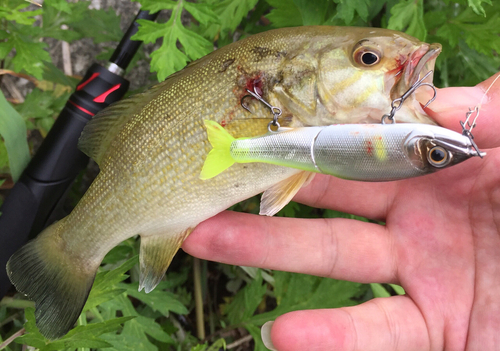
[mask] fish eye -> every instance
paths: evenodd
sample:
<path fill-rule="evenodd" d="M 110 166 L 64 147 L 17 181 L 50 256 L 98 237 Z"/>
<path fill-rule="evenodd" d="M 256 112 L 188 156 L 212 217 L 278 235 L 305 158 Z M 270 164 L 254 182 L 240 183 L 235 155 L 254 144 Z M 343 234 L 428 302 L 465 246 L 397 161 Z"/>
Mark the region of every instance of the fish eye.
<path fill-rule="evenodd" d="M 447 165 L 451 160 L 451 158 L 447 150 L 440 146 L 434 146 L 428 151 L 427 158 L 430 164 L 435 167 L 443 167 Z"/>
<path fill-rule="evenodd" d="M 361 47 L 354 51 L 354 59 L 356 63 L 363 66 L 368 67 L 376 65 L 381 59 L 381 55 L 378 51 L 364 47 Z"/>
<path fill-rule="evenodd" d="M 361 54 L 361 62 L 367 66 L 370 66 L 376 64 L 379 60 L 379 58 L 375 53 L 371 52 L 365 52 Z"/>

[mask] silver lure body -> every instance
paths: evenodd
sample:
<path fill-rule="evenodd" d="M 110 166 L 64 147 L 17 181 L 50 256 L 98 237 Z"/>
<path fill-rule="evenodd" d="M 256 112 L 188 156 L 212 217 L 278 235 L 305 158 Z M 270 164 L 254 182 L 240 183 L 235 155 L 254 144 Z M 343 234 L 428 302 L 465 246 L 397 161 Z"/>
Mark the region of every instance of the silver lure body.
<path fill-rule="evenodd" d="M 286 166 L 303 170 L 327 174 L 346 179 L 365 181 L 389 181 L 414 177 L 434 172 L 449 165 L 458 163 L 472 156 L 478 156 L 467 137 L 453 131 L 441 127 L 421 124 L 398 123 L 394 124 L 355 124 L 333 125 L 323 127 L 283 128 L 260 137 L 248 139 L 238 139 L 232 142 L 229 152 L 236 162 L 262 162 Z M 428 158 L 430 150 L 437 146 L 446 151 L 448 159 L 445 163 L 437 164 Z"/>

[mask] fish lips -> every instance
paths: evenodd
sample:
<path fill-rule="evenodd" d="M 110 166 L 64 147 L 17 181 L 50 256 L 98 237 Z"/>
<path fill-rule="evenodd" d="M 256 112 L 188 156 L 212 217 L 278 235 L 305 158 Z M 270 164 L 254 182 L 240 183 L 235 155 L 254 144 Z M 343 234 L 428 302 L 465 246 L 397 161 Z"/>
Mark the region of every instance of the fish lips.
<path fill-rule="evenodd" d="M 412 53 L 405 66 L 400 82 L 399 87 L 397 90 L 398 97 L 402 95 L 421 78 L 430 71 L 434 69 L 435 61 L 442 49 L 441 44 L 435 43 L 433 44 L 424 44 Z M 431 74 L 426 78 L 426 82 L 432 83 L 433 78 L 433 74 Z"/>

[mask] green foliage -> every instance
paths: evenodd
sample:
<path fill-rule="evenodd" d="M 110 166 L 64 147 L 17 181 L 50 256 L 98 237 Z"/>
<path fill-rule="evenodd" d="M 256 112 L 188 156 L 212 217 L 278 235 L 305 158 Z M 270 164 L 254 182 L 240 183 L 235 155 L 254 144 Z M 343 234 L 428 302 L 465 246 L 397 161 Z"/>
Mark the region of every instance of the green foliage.
<path fill-rule="evenodd" d="M 18 179 L 21 173 L 29 161 L 30 156 L 26 139 L 26 126 L 23 119 L 11 105 L 6 100 L 2 92 L 0 92 L 0 136 L 4 139 L 5 151 L 7 152 L 8 156 L 11 173 L 14 180 Z"/>
<path fill-rule="evenodd" d="M 330 308 L 355 305 L 374 297 L 384 297 L 405 293 L 400 286 L 389 284 L 361 284 L 297 274 L 252 268 L 209 264 L 203 274 L 205 305 L 205 324 L 211 335 L 202 341 L 193 336 L 195 319 L 190 258 L 183 258 L 181 268 L 171 268 L 165 280 L 151 293 L 138 292 L 137 243 L 133 237 L 113 249 L 104 260 L 77 326 L 66 336 L 56 341 L 47 341 L 36 329 L 31 302 L 9 296 L 0 302 L 0 340 L 4 340 L 25 326 L 27 333 L 5 348 L 10 351 L 21 350 L 20 343 L 44 350 L 78 349 L 143 350 L 216 351 L 237 339 L 243 327 L 253 338 L 253 350 L 266 351 L 260 337 L 260 325 L 285 313 L 301 309 Z M 306 25 L 347 25 L 385 27 L 403 31 L 428 42 L 440 42 L 444 50 L 437 60 L 436 86 L 473 85 L 496 73 L 500 64 L 500 3 L 489 0 L 313 0 L 139 0 L 143 9 L 168 12 L 167 20 L 158 23 L 140 21 L 141 27 L 135 38 L 150 43 L 158 42 L 161 46 L 151 56 L 151 70 L 162 80 L 192 61 L 238 38 L 273 28 Z M 36 86 L 22 103 L 17 102 L 14 107 L 0 95 L 0 173 L 11 172 L 14 179 L 18 177 L 28 158 L 26 135 L 35 129 L 45 136 L 78 80 L 66 76 L 52 64 L 44 39 L 49 38 L 70 42 L 87 37 L 101 45 L 106 53 L 106 43 L 119 40 L 121 34 L 118 17 L 110 10 L 90 10 L 88 1 L 45 0 L 41 9 L 22 0 L 0 0 L 0 60 L 11 75 L 23 75 Z M 277 215 L 286 217 L 367 219 L 331 210 L 314 209 L 292 202 Z M 258 213 L 259 199 L 255 197 L 234 206 L 233 210 Z M 22 318 L 25 308 L 26 323 Z"/>
<path fill-rule="evenodd" d="M 46 0 L 42 8 L 34 6 L 23 0 L 0 0 L 0 60 L 3 68 L 21 74 L 26 74 L 37 87 L 26 98 L 23 104 L 16 105 L 14 110 L 1 96 L 0 135 L 4 139 L 0 141 L 0 168 L 4 170 L 2 152 L 6 149 L 10 167 L 6 169 L 16 181 L 29 159 L 28 144 L 26 140 L 27 131 L 37 129 L 45 136 L 65 103 L 77 80 L 67 77 L 51 63 L 51 58 L 46 50 L 47 46 L 43 40 L 48 37 L 69 42 L 86 37 L 92 38 L 96 42 L 101 42 L 120 39 L 122 35 L 119 24 L 119 17 L 110 10 L 89 10 L 90 1 L 81 1 L 72 3 L 62 0 Z M 62 30 L 61 25 L 66 25 L 68 29 Z M 42 20 L 35 22 L 37 18 Z"/>
<path fill-rule="evenodd" d="M 468 4 L 476 14 L 481 15 L 486 17 L 486 12 L 483 7 L 482 4 L 483 2 L 487 4 L 492 5 L 492 1 L 490 0 L 468 0 Z"/>
<path fill-rule="evenodd" d="M 103 348 L 113 346 L 99 337 L 100 335 L 118 330 L 121 324 L 133 318 L 134 317 L 123 317 L 111 319 L 104 322 L 96 323 L 84 326 L 79 326 L 73 329 L 63 337 L 54 341 L 50 341 L 43 337 L 38 330 L 35 323 L 35 317 L 34 308 L 29 307 L 25 309 L 26 322 L 24 326 L 26 330 L 26 334 L 17 338 L 15 341 L 20 344 L 29 345 L 35 347 L 41 351 L 58 350 L 70 348 L 86 347 L 91 348 Z"/>
<path fill-rule="evenodd" d="M 183 10 L 190 12 L 193 17 L 201 23 L 207 23 L 211 21 L 217 21 L 217 15 L 205 4 L 189 3 L 183 0 L 176 1 L 168 0 L 148 0 L 141 2 L 142 8 L 153 12 L 158 10 L 167 9 L 172 11 L 170 18 L 166 23 L 157 23 L 145 20 L 139 20 L 140 27 L 138 33 L 132 38 L 149 43 L 155 42 L 159 38 L 164 39 L 161 47 L 151 54 L 151 71 L 157 71 L 158 79 L 160 81 L 164 80 L 167 76 L 184 67 L 188 61 L 195 60 L 211 52 L 213 48 L 213 44 L 208 40 L 184 26 L 181 19 L 181 15 Z M 177 41 L 182 46 L 183 51 L 177 48 Z"/>
<path fill-rule="evenodd" d="M 390 11 L 391 15 L 388 22 L 387 28 L 402 31 L 406 29 L 406 33 L 424 41 L 426 40 L 427 32 L 423 18 L 424 10 L 423 0 L 413 1 L 415 0 L 409 0 L 400 2 L 392 7 Z"/>

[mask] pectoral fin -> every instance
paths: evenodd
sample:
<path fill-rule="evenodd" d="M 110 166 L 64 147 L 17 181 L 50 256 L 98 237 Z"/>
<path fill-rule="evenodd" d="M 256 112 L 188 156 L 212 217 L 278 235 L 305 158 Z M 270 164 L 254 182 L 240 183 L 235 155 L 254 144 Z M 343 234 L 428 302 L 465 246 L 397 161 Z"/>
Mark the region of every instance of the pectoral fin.
<path fill-rule="evenodd" d="M 264 192 L 261 199 L 260 210 L 260 215 L 273 216 L 282 209 L 285 205 L 289 203 L 296 193 L 304 186 L 308 185 L 314 177 L 315 173 L 304 171 L 296 174 L 276 184 Z"/>
<path fill-rule="evenodd" d="M 151 235 L 152 236 L 141 235 L 140 254 L 140 275 L 139 292 L 144 288 L 145 292 L 148 293 L 156 287 L 163 277 L 175 254 L 183 243 L 184 240 L 193 229 L 189 228 L 178 235 L 163 234 Z"/>

